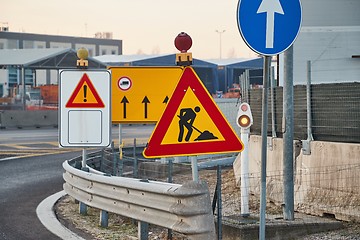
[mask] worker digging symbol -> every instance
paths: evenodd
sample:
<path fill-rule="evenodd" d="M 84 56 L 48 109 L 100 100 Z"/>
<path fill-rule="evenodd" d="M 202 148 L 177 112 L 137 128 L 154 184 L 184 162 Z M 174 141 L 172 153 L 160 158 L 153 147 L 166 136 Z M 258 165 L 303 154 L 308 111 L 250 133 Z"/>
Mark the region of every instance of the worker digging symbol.
<path fill-rule="evenodd" d="M 195 141 L 206 140 L 215 139 L 219 139 L 207 130 L 203 132 L 194 126 L 193 125 L 194 122 L 197 114 L 200 110 L 200 106 L 196 106 L 194 109 L 190 108 L 184 108 L 180 109 L 180 114 L 177 116 L 180 118 L 179 123 L 179 129 L 178 142 L 182 142 L 183 140 L 185 127 L 187 129 L 187 133 L 185 137 L 185 141 L 187 142 L 189 141 L 194 129 L 201 134 L 195 139 Z"/>

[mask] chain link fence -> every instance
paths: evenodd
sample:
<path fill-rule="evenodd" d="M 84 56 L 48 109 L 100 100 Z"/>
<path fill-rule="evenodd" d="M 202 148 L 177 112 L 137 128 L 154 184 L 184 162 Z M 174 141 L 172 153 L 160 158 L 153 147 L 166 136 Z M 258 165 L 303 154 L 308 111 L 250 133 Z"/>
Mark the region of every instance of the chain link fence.
<path fill-rule="evenodd" d="M 295 185 L 295 219 L 303 223 L 305 218 L 314 225 L 321 224 L 327 221 L 331 222 L 337 219 L 353 222 L 360 222 L 360 181 L 360 164 L 353 164 L 322 167 L 308 167 L 304 166 L 297 168 L 294 173 Z M 136 146 L 136 139 L 134 146 L 123 148 L 121 155 L 119 149 L 113 148 L 104 149 L 99 152 L 89 154 L 87 162 L 90 166 L 107 174 L 117 176 L 129 177 L 182 184 L 193 179 L 190 159 L 183 157 L 179 159 L 167 158 L 154 160 L 145 158 L 141 155 L 144 145 Z M 260 172 L 250 172 L 249 177 L 249 187 L 250 191 L 249 200 L 250 217 L 245 218 L 241 216 L 241 190 L 239 182 L 237 182 L 232 165 L 223 165 L 204 168 L 199 168 L 199 179 L 208 183 L 211 196 L 214 216 L 218 225 L 217 231 L 222 233 L 222 225 L 234 225 L 252 224 L 258 227 L 260 208 Z M 283 171 L 267 171 L 267 197 L 266 218 L 268 223 L 279 222 L 283 217 Z M 309 227 L 308 232 L 332 229 L 324 227 L 319 228 Z M 210 156 L 198 160 L 200 165 L 209 160 Z M 321 218 L 312 218 L 306 214 L 323 217 Z M 332 226 L 337 229 L 340 225 Z M 80 169 L 81 164 L 77 164 Z"/>

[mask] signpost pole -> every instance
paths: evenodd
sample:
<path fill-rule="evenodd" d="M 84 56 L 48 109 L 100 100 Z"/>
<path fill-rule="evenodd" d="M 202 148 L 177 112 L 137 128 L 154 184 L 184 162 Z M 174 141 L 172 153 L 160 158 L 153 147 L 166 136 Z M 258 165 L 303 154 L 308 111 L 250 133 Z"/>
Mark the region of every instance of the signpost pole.
<path fill-rule="evenodd" d="M 284 72 L 291 75 L 291 81 L 285 75 L 285 81 L 288 86 L 284 86 L 284 111 L 289 111 L 285 116 L 285 123 L 287 126 L 284 136 L 284 157 L 283 161 L 284 165 L 284 200 L 285 204 L 284 213 L 284 218 L 289 219 L 293 219 L 293 153 L 292 147 L 293 131 L 293 125 L 292 74 L 292 45 L 300 31 L 302 17 L 301 4 L 300 0 L 288 1 L 279 1 L 281 0 L 268 1 L 262 0 L 259 7 L 258 1 L 246 0 L 239 0 L 238 9 L 237 21 L 240 33 L 246 44 L 254 51 L 264 56 L 264 69 L 262 105 L 262 142 L 261 165 L 261 188 L 260 211 L 260 216 L 259 239 L 265 240 L 265 219 L 266 197 L 266 167 L 267 135 L 268 103 L 267 94 L 268 82 L 270 78 L 270 71 L 271 57 L 285 51 L 289 48 L 286 54 L 285 66 L 288 65 L 287 61 L 291 60 L 291 67 Z M 255 28 L 265 34 L 259 35 L 259 31 L 254 31 Z M 266 21 L 264 21 L 263 14 L 266 14 Z M 289 147 L 285 144 L 291 144 L 291 152 Z M 274 15 L 280 15 L 284 15 L 280 18 Z M 288 135 L 289 140 L 286 140 L 286 135 Z M 257 12 L 252 10 L 257 8 Z M 285 93 L 290 90 L 289 94 Z M 280 30 L 275 31 L 276 28 Z"/>
<path fill-rule="evenodd" d="M 275 117 L 275 97 L 274 93 L 275 83 L 275 76 L 274 69 L 275 68 L 271 67 L 270 81 L 271 105 L 271 109 L 272 133 L 272 138 L 276 138 L 276 134 Z"/>
<path fill-rule="evenodd" d="M 193 181 L 195 182 L 199 182 L 198 168 L 197 161 L 197 157 L 195 156 L 191 156 L 190 159 L 191 159 L 192 171 Z"/>
<path fill-rule="evenodd" d="M 122 128 L 123 130 L 122 124 L 119 124 L 119 162 L 120 160 L 119 165 L 119 173 L 118 173 L 121 177 L 123 174 L 123 146 L 124 148 L 122 133 Z"/>
<path fill-rule="evenodd" d="M 86 159 L 87 157 L 86 152 L 86 148 L 83 148 L 82 151 L 82 169 L 80 170 L 87 171 L 90 169 L 86 168 Z M 86 215 L 87 213 L 87 205 L 85 203 L 81 202 L 79 202 L 79 213 L 82 215 Z"/>
<path fill-rule="evenodd" d="M 86 152 L 86 148 L 83 148 L 82 151 L 82 168 L 85 169 L 86 167 L 86 158 L 87 160 Z"/>
<path fill-rule="evenodd" d="M 261 192 L 260 201 L 260 217 L 259 238 L 261 240 L 265 240 L 265 225 L 266 221 L 265 217 L 266 205 L 266 172 L 267 150 L 267 135 L 268 113 L 268 85 L 270 74 L 271 56 L 264 56 L 264 65 L 263 82 L 262 105 L 262 129 L 261 133 L 262 139 L 261 164 L 261 184 L 260 188 Z"/>
<path fill-rule="evenodd" d="M 87 70 L 88 66 L 88 50 L 84 48 L 80 48 L 77 52 L 78 59 L 77 62 L 77 69 L 65 70 L 61 70 L 59 74 L 59 89 L 60 93 L 59 110 L 60 117 L 59 136 L 59 145 L 63 147 L 82 147 L 82 153 L 81 170 L 89 173 L 89 168 L 87 168 L 87 147 L 106 147 L 110 145 L 111 139 L 111 90 L 110 86 L 111 74 L 109 70 Z M 84 215 L 87 213 L 87 207 L 85 203 L 79 201 L 79 212 Z M 107 217 L 104 211 L 102 221 Z"/>
<path fill-rule="evenodd" d="M 283 142 L 284 146 L 283 151 L 283 175 L 284 199 L 283 216 L 285 220 L 294 220 L 294 185 L 293 162 L 293 140 L 294 122 L 293 91 L 293 47 L 291 46 L 284 54 L 284 83 L 283 98 L 284 100 L 283 105 L 284 113 L 285 129 L 283 137 Z"/>
<path fill-rule="evenodd" d="M 25 112 L 26 108 L 26 86 L 25 73 L 25 69 L 26 68 L 22 67 L 20 69 L 20 79 L 21 77 L 20 81 L 22 85 L 22 89 L 23 93 L 22 94 L 22 99 L 23 109 Z"/>

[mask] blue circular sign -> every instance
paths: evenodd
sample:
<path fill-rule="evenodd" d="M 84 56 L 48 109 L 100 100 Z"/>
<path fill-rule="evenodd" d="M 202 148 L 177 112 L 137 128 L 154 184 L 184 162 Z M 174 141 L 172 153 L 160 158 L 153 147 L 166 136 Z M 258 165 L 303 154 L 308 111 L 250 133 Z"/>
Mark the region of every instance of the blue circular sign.
<path fill-rule="evenodd" d="M 254 51 L 260 54 L 269 56 L 276 55 L 284 51 L 292 45 L 299 33 L 302 19 L 302 13 L 300 0 L 239 0 L 237 11 L 237 21 L 239 30 L 242 37 L 246 44 Z"/>

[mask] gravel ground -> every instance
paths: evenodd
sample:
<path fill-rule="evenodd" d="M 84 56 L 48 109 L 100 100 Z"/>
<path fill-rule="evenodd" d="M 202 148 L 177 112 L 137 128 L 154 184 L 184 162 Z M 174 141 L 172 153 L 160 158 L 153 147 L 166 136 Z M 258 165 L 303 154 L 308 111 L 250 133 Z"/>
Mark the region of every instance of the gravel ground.
<path fill-rule="evenodd" d="M 14 154 L 0 154 L 0 159 L 8 158 L 9 157 L 13 157 L 17 155 Z"/>
<path fill-rule="evenodd" d="M 78 213 L 78 205 L 72 197 L 66 196 L 58 202 L 55 208 L 56 213 L 58 217 L 63 224 L 77 233 L 87 239 L 106 240 L 110 239 L 133 240 L 137 239 L 137 226 L 133 220 L 113 214 L 109 213 L 109 228 L 101 228 L 99 225 L 99 209 L 88 208 L 88 212 L 87 216 L 83 216 Z M 360 240 L 360 223 L 344 223 L 345 228 L 338 230 L 313 234 L 298 238 L 298 239 L 309 240 L 316 240 L 320 239 L 329 240 Z M 233 199 L 237 200 L 239 190 L 235 183 L 232 169 L 224 170 L 222 176 L 222 190 L 223 199 Z M 167 230 L 160 227 L 150 225 L 149 232 L 149 239 L 154 240 L 167 240 Z M 211 192 L 214 188 L 215 190 L 216 178 L 216 171 L 200 171 L 200 178 L 207 181 Z M 259 202 L 254 196 L 252 196 L 250 208 L 257 209 Z M 180 179 L 175 179 L 178 183 L 184 181 L 191 180 L 191 175 L 182 175 Z M 186 240 L 187 238 L 180 234 L 174 232 L 173 240 Z M 267 211 L 278 212 L 282 210 L 277 206 L 267 206 Z M 231 203 L 228 205 L 224 205 L 223 213 L 234 210 L 228 210 L 225 208 L 234 209 Z"/>
<path fill-rule="evenodd" d="M 314 234 L 306 236 L 299 239 L 308 240 L 355 240 L 359 240 L 360 238 L 360 225 L 358 222 L 357 224 L 353 223 L 348 223 L 344 225 L 346 226 L 346 228 L 334 231 L 332 231 L 321 233 Z"/>
<path fill-rule="evenodd" d="M 103 228 L 99 226 L 99 218 L 100 210 L 92 208 L 88 208 L 87 216 L 83 216 L 78 213 L 78 206 L 73 198 L 69 196 L 64 196 L 57 204 L 55 208 L 56 214 L 62 223 L 67 227 L 81 236 L 86 239 L 107 240 L 137 240 L 137 224 L 131 219 L 114 214 L 109 213 L 109 228 Z M 167 239 L 167 230 L 156 226 L 150 225 L 149 228 L 149 239 L 154 240 L 158 240 Z M 174 233 L 173 240 L 186 240 L 187 238 L 178 233 Z"/>

